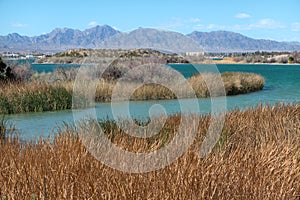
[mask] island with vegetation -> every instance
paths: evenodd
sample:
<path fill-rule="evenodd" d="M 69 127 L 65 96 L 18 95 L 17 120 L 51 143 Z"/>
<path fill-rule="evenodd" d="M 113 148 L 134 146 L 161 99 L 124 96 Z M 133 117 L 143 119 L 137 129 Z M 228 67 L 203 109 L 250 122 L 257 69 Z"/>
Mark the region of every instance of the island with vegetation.
<path fill-rule="evenodd" d="M 110 49 L 72 49 L 64 51 L 54 54 L 55 55 L 40 56 L 36 59 L 35 63 L 43 63 L 66 64 L 71 64 L 69 63 L 79 64 L 83 62 L 85 58 L 92 56 L 100 57 L 108 59 L 107 61 L 118 58 L 121 56 L 139 56 L 143 57 L 148 55 L 152 55 L 165 61 L 165 63 L 199 63 L 222 64 L 300 64 L 300 52 L 296 51 L 292 52 L 266 52 L 262 51 L 250 52 L 221 53 L 190 52 L 180 54 L 168 53 L 163 53 L 159 51 L 148 49 L 136 49 L 132 50 Z"/>
<path fill-rule="evenodd" d="M 78 68 L 65 69 L 61 68 L 51 73 L 38 73 L 34 72 L 27 66 L 11 68 L 1 61 L 2 71 L 1 80 L 2 86 L 0 89 L 0 114 L 9 114 L 27 112 L 36 112 L 62 110 L 72 108 L 72 98 L 75 79 L 78 72 Z M 102 102 L 111 101 L 112 92 L 119 78 L 123 76 L 129 69 L 142 63 L 153 62 L 160 64 L 166 64 L 170 62 L 176 62 L 187 63 L 188 61 L 176 55 L 168 55 L 152 50 L 143 50 L 123 51 L 124 55 L 117 51 L 104 51 L 98 50 L 96 56 L 101 58 L 101 62 L 109 62 L 106 59 L 108 54 L 112 59 L 109 66 L 99 78 L 95 94 L 95 102 Z M 264 86 L 264 78 L 259 75 L 251 73 L 231 72 L 226 72 L 221 74 L 223 81 L 226 95 L 235 95 L 248 93 L 262 90 Z M 175 99 L 178 97 L 171 90 L 161 85 L 155 84 L 147 84 L 137 88 L 140 75 L 137 74 L 124 82 L 124 91 L 128 90 L 130 91 L 136 89 L 130 98 L 132 100 L 138 100 Z M 218 76 L 217 74 L 202 74 L 193 76 L 187 79 L 198 98 L 206 98 L 211 96 L 207 84 L 213 85 Z M 57 55 L 63 54 L 61 62 L 66 62 L 65 55 L 73 55 L 67 57 L 81 58 L 81 54 L 73 53 L 79 51 L 68 51 Z M 181 93 L 181 98 L 190 98 L 192 94 L 186 94 L 187 89 L 178 87 Z M 158 78 L 165 79 L 170 83 L 174 85 L 178 84 L 171 75 Z M 87 52 L 81 52 L 83 58 Z M 100 74 L 96 70 L 93 74 Z M 213 94 L 216 96 L 225 94 Z M 101 53 L 102 57 L 98 54 Z"/>
<path fill-rule="evenodd" d="M 163 53 L 159 51 L 150 49 L 134 49 L 130 50 L 116 49 L 71 49 L 61 52 L 57 53 L 51 56 L 44 57 L 36 60 L 36 63 L 43 63 L 66 64 L 71 64 L 69 63 L 81 64 L 85 59 L 89 57 L 93 57 L 102 58 L 103 62 L 108 62 L 114 59 L 124 58 L 131 59 L 149 58 L 150 57 L 161 60 L 161 62 L 166 63 L 188 63 L 188 61 L 182 57 L 172 53 Z"/>

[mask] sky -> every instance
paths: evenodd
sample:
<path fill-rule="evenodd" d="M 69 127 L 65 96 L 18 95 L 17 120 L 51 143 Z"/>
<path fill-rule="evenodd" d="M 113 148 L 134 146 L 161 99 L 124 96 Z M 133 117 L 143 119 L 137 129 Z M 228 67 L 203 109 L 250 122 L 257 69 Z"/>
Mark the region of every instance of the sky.
<path fill-rule="evenodd" d="M 300 0 L 194 0 L 186 0 L 182 1 L 172 0 L 151 0 L 145 1 L 139 0 L 125 0 L 121 1 L 107 0 L 44 0 L 0 0 L 0 35 L 6 35 L 10 33 L 19 33 L 20 35 L 35 36 L 51 32 L 54 28 L 64 28 L 64 27 L 82 30 L 95 26 L 107 24 L 125 33 L 140 27 L 154 28 L 175 31 L 185 34 L 195 31 L 202 31 L 207 32 L 219 30 L 223 30 L 237 32 L 250 37 L 258 39 L 269 39 L 281 41 L 300 41 Z"/>

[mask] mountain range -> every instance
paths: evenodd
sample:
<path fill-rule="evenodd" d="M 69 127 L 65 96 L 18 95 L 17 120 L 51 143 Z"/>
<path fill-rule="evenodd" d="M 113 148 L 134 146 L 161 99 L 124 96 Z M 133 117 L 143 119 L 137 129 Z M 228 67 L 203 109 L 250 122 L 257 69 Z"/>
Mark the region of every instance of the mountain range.
<path fill-rule="evenodd" d="M 263 51 L 300 51 L 300 42 L 280 42 L 272 40 L 258 39 L 254 39 L 235 32 L 223 31 L 202 32 L 196 31 L 186 35 L 178 32 L 161 30 L 150 28 L 139 28 L 129 32 L 121 32 L 107 25 L 93 27 L 83 31 L 67 28 L 56 28 L 50 33 L 32 37 L 22 36 L 16 33 L 9 34 L 5 36 L 0 36 L 0 51 L 21 52 L 59 52 L 67 49 L 80 48 L 115 49 L 151 48 L 163 51 L 176 53 L 181 52 L 195 51 L 214 52 L 240 52 Z"/>

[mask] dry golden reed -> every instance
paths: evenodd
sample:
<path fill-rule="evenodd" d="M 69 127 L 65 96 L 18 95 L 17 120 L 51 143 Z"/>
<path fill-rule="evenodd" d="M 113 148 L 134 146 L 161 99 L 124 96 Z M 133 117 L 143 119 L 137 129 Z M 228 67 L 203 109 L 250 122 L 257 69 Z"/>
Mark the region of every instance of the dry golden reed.
<path fill-rule="evenodd" d="M 121 89 L 117 93 L 126 92 L 131 95 L 129 100 L 146 100 L 169 99 L 176 99 L 178 95 L 182 98 L 189 98 L 194 97 L 203 98 L 211 96 L 234 95 L 257 91 L 263 89 L 264 83 L 264 78 L 257 74 L 233 72 L 228 72 L 221 74 L 224 84 L 225 92 L 221 93 L 222 85 L 214 83 L 218 83 L 219 76 L 215 74 L 208 74 L 196 75 L 188 79 L 188 84 L 183 86 L 176 80 L 170 81 L 170 83 L 176 90 L 175 92 L 165 86 L 157 84 L 151 84 L 141 85 L 140 83 L 133 81 L 126 81 L 121 84 Z M 33 112 L 52 111 L 72 108 L 72 100 L 74 81 L 60 81 L 53 83 L 49 83 L 42 81 L 30 81 L 32 82 L 14 83 L 1 83 L 0 92 L 0 114 L 9 114 L 27 112 Z M 98 102 L 110 101 L 112 97 L 113 92 L 116 85 L 116 81 L 111 81 L 100 79 L 95 90 L 95 101 Z M 91 87 L 87 84 L 81 82 L 80 86 L 82 91 L 89 91 Z M 213 88 L 214 95 L 211 95 L 207 85 Z M 191 86 L 195 92 L 195 94 L 191 93 L 192 89 L 188 89 L 187 85 Z"/>
<path fill-rule="evenodd" d="M 220 138 L 212 153 L 201 160 L 198 155 L 198 151 L 209 124 L 210 116 L 202 116 L 200 120 L 200 127 L 194 143 L 186 153 L 175 162 L 166 168 L 153 172 L 138 174 L 126 173 L 109 168 L 93 157 L 82 144 L 80 138 L 74 134 L 71 128 L 55 137 L 54 142 L 41 141 L 37 144 L 26 144 L 16 140 L 10 140 L 2 141 L 0 147 L 0 198 L 5 199 L 155 199 L 299 199 L 300 189 L 300 104 L 292 105 L 261 106 L 243 111 L 235 110 L 226 115 L 226 121 Z M 106 131 L 109 137 L 115 144 L 128 149 L 155 149 L 161 146 L 161 140 L 166 134 L 172 137 L 178 125 L 179 116 L 171 116 L 168 120 L 164 133 L 148 140 L 131 138 L 121 133 L 120 129 L 108 121 L 99 123 Z M 192 120 L 194 116 L 186 116 Z"/>

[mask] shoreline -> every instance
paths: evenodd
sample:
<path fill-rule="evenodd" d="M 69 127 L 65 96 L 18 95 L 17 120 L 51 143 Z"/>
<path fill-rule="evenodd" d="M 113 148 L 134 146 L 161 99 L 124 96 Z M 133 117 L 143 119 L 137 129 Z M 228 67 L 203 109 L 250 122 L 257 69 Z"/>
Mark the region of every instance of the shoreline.
<path fill-rule="evenodd" d="M 300 65 L 300 63 L 294 62 L 295 63 L 289 62 L 291 63 L 287 62 L 286 63 L 280 62 L 272 62 L 274 63 L 268 62 L 251 62 L 239 61 L 241 62 L 234 61 L 234 57 L 227 57 L 222 60 L 211 60 L 212 63 L 217 64 L 242 64 L 240 65 L 245 64 L 261 64 L 274 65 L 278 64 L 276 65 L 292 65 L 297 64 L 295 65 Z M 246 57 L 241 57 L 244 58 Z"/>
<path fill-rule="evenodd" d="M 197 64 L 208 64 L 225 65 L 229 65 L 227 64 L 236 65 L 300 65 L 300 63 L 239 63 L 231 62 L 221 63 L 213 62 L 211 63 L 169 63 L 166 65 L 172 64 L 170 65 L 174 65 Z M 47 63 L 33 63 L 31 64 L 38 65 L 45 65 L 49 64 L 54 65 L 80 65 L 83 63 L 51 63 L 45 62 Z"/>
<path fill-rule="evenodd" d="M 300 63 L 214 63 L 212 64 L 223 65 L 229 65 L 227 64 L 236 65 L 300 65 Z"/>
<path fill-rule="evenodd" d="M 210 61 L 212 62 L 200 62 L 182 63 L 168 63 L 165 65 L 169 65 L 169 64 L 173 65 L 177 65 L 194 64 L 214 64 L 221 65 L 226 64 L 243 65 L 300 65 L 300 63 L 278 63 L 280 62 L 272 63 L 265 63 L 257 62 L 253 63 L 239 62 L 233 62 L 235 61 L 229 62 L 223 62 L 212 60 Z M 34 62 L 30 64 L 37 65 L 45 65 L 49 64 L 54 65 L 82 65 L 82 63 L 62 63 L 46 62 L 40 63 Z"/>
<path fill-rule="evenodd" d="M 27 112 L 33 112 L 50 111 L 70 109 L 72 108 L 72 97 L 74 93 L 73 89 L 74 85 L 74 81 L 67 81 L 54 84 L 50 84 L 46 82 L 32 82 L 16 84 L 8 84 L 0 89 L 0 114 L 11 114 Z M 224 83 L 225 94 L 219 91 L 212 96 L 227 96 L 250 93 L 262 90 L 265 83 L 264 77 L 260 75 L 252 73 L 230 72 L 225 72 L 221 74 Z M 120 89 L 127 92 L 134 91 L 130 97 L 130 101 L 143 100 L 152 100 L 177 99 L 177 96 L 170 90 L 162 86 L 150 84 L 143 85 L 136 90 L 137 86 L 134 80 L 130 80 Z M 103 79 L 98 82 L 98 86 L 95 92 L 95 102 L 110 102 L 114 91 L 115 83 Z M 198 76 L 196 75 L 189 78 L 188 82 L 194 91 L 194 95 L 198 98 L 209 98 L 210 96 L 209 88 L 204 83 L 203 76 Z M 190 94 L 183 92 L 187 90 L 177 90 L 180 97 L 184 98 L 195 97 Z M 205 75 L 206 80 L 214 80 L 217 75 Z M 85 85 L 80 90 L 86 90 Z M 75 106 L 81 108 L 81 104 Z"/>

